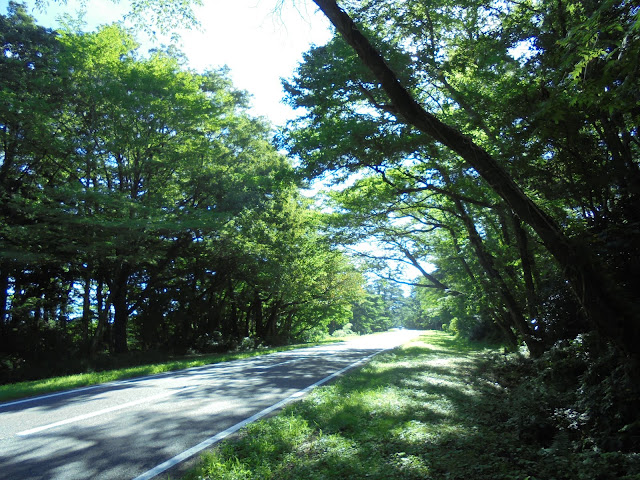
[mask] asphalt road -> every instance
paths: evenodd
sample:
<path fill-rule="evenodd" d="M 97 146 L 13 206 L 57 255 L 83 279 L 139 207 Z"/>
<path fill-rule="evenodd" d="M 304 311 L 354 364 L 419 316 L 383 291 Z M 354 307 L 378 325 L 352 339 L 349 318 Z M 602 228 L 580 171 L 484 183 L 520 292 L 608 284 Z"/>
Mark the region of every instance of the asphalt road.
<path fill-rule="evenodd" d="M 296 350 L 131 380 L 111 383 L 14 402 L 0 404 L 0 479 L 22 480 L 27 479 L 150 479 L 176 466 L 250 422 L 266 415 L 303 395 L 311 389 L 360 364 L 380 352 L 401 344 L 416 336 L 418 332 L 403 330 L 380 335 L 361 337 L 352 342 Z"/>

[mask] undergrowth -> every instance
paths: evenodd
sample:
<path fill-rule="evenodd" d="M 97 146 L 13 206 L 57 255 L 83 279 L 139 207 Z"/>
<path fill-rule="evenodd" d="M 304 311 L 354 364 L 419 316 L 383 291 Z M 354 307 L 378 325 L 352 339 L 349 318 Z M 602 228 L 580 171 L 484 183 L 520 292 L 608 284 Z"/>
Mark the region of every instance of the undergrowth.
<path fill-rule="evenodd" d="M 551 408 L 553 401 L 569 401 L 568 397 L 547 395 L 539 406 L 536 402 L 536 375 L 532 374 L 533 362 L 474 348 L 441 332 L 431 332 L 408 345 L 377 357 L 364 367 L 332 384 L 315 390 L 303 400 L 287 407 L 280 415 L 250 425 L 235 438 L 224 442 L 204 455 L 199 466 L 186 475 L 185 480 L 223 480 L 276 479 L 280 480 L 363 479 L 392 480 L 396 479 L 557 480 L 587 480 L 640 479 L 640 460 L 633 450 L 607 450 L 593 442 L 577 444 L 574 436 L 562 434 L 558 425 L 569 422 Z M 547 418 L 545 429 L 533 429 L 533 422 Z M 527 379 L 517 377 L 528 369 Z M 571 371 L 570 375 L 580 375 L 585 372 Z M 550 381 L 549 390 L 558 389 Z"/>

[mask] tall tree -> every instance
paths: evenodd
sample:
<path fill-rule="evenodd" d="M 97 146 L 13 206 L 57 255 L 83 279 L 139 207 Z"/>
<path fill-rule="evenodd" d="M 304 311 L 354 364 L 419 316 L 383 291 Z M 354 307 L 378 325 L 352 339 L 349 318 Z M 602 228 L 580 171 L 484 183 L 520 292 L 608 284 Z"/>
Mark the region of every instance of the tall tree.
<path fill-rule="evenodd" d="M 456 153 L 464 162 L 474 169 L 519 218 L 533 229 L 556 260 L 569 281 L 584 310 L 602 335 L 612 339 L 630 353 L 638 354 L 639 329 L 634 310 L 626 299 L 610 281 L 589 247 L 583 245 L 583 241 L 568 236 L 553 217 L 530 198 L 516 182 L 505 166 L 505 160 L 514 155 L 514 149 L 506 150 L 504 158 L 499 152 L 504 145 L 474 139 L 462 133 L 461 128 L 445 123 L 427 109 L 430 103 L 417 95 L 420 77 L 438 73 L 413 68 L 411 52 L 402 52 L 403 42 L 414 42 L 410 34 L 384 37 L 379 31 L 367 30 L 369 34 L 374 34 L 374 42 L 370 41 L 348 15 L 333 1 L 319 0 L 315 2 L 331 21 L 346 43 L 354 49 L 363 65 L 371 72 L 369 76 L 352 79 L 351 95 L 358 94 L 356 88 L 361 90 L 360 98 L 367 98 L 372 106 L 380 111 L 379 121 L 408 125 Z M 468 124 L 476 125 L 479 117 L 469 114 L 470 108 L 465 108 L 466 96 L 460 96 L 458 100 L 469 119 Z M 362 10 L 371 16 L 387 10 L 382 8 L 370 9 L 368 3 L 362 8 L 351 9 L 356 16 Z M 438 12 L 422 8 L 420 15 L 426 26 Z M 484 12 L 488 10 L 474 4 L 463 12 Z M 448 61 L 447 52 L 436 50 L 435 55 Z M 496 137 L 488 128 L 480 128 L 487 137 Z M 631 33 L 632 23 L 623 23 L 623 29 Z M 391 61 L 386 62 L 381 53 L 383 46 Z M 476 22 L 481 22 L 487 16 L 475 15 Z M 600 15 L 599 9 L 588 18 Z M 367 15 L 363 15 L 363 26 Z M 616 8 L 626 8 L 616 4 Z M 486 23 L 478 31 L 490 24 Z M 341 97 L 348 101 L 350 97 Z"/>
<path fill-rule="evenodd" d="M 286 341 L 304 336 L 306 331 L 326 331 L 331 320 L 338 324 L 348 321 L 351 298 L 360 290 L 360 276 L 322 232 L 323 218 L 299 196 L 290 161 L 273 147 L 271 125 L 247 114 L 247 95 L 233 87 L 225 69 L 199 74 L 182 68 L 176 55 L 157 51 L 142 56 L 132 36 L 118 25 L 105 26 L 92 33 L 65 31 L 55 33 L 38 27 L 22 8 L 13 4 L 8 17 L 1 16 L 3 48 L 0 67 L 6 75 L 0 118 L 2 137 L 0 242 L 3 246 L 1 264 L 3 354 L 11 357 L 1 365 L 43 363 L 64 346 L 70 359 L 98 353 L 106 344 L 114 354 L 141 348 L 195 349 L 230 348 L 247 336 L 262 341 Z"/>
<path fill-rule="evenodd" d="M 0 94 L 0 321 L 2 351 L 13 352 L 17 346 L 11 342 L 10 332 L 31 328 L 36 335 L 43 323 L 42 319 L 51 313 L 53 300 L 58 296 L 60 284 L 52 280 L 52 276 L 69 269 L 64 264 L 65 260 L 57 261 L 47 254 L 45 243 L 55 239 L 42 225 L 43 213 L 55 217 L 56 211 L 44 196 L 63 181 L 65 174 L 58 159 L 65 146 L 58 120 L 64 112 L 67 74 L 60 64 L 60 57 L 63 47 L 53 32 L 37 25 L 20 4 L 10 2 L 7 16 L 0 16 L 0 40 L 3 48 L 0 57 L 0 75 L 3 79 Z M 30 352 L 36 356 L 40 346 L 36 346 Z"/>

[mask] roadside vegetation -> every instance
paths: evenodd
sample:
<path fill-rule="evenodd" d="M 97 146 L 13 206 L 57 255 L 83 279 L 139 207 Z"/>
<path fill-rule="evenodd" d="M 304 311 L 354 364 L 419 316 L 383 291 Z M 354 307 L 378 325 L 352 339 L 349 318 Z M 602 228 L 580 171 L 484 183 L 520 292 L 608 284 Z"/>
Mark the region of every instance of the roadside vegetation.
<path fill-rule="evenodd" d="M 378 356 L 357 372 L 351 373 L 332 384 L 315 390 L 302 400 L 285 408 L 279 415 L 250 425 L 237 436 L 202 456 L 201 464 L 185 476 L 184 480 L 223 480 L 272 479 L 284 480 L 357 479 L 460 479 L 549 480 L 640 479 L 640 458 L 637 454 L 606 451 L 595 447 L 583 425 L 564 423 L 561 412 L 549 412 L 552 386 L 542 393 L 543 384 L 517 377 L 527 369 L 527 359 L 472 344 L 445 333 L 433 331 L 398 349 Z M 534 398 L 538 398 L 538 410 L 532 414 L 528 404 Z"/>
<path fill-rule="evenodd" d="M 185 369 L 272 353 L 285 351 L 327 343 L 342 341 L 345 337 L 332 337 L 325 340 L 306 344 L 301 344 L 267 348 L 263 348 L 212 355 L 193 355 L 155 361 L 151 363 L 148 356 L 139 357 L 129 356 L 119 360 L 130 365 L 116 368 L 116 362 L 113 358 L 109 358 L 111 367 L 98 371 L 90 371 L 85 373 L 0 385 L 0 402 L 23 398 L 109 382 Z"/>

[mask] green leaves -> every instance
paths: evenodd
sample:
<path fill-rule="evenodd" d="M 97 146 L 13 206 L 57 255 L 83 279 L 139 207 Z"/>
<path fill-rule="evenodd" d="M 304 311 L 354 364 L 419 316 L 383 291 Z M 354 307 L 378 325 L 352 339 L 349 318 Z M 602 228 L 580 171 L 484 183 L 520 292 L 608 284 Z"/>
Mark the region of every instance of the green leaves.
<path fill-rule="evenodd" d="M 538 289 L 550 294 L 544 282 L 565 274 L 576 291 L 594 290 L 576 297 L 606 337 L 611 330 L 608 317 L 623 318 L 620 330 L 636 331 L 635 306 L 623 307 L 627 313 L 604 314 L 597 305 L 615 304 L 619 301 L 596 301 L 589 307 L 587 298 L 613 295 L 603 280 L 585 287 L 604 267 L 589 259 L 589 249 L 599 251 L 598 245 L 588 240 L 587 228 L 613 228 L 617 222 L 636 222 L 628 207 L 637 204 L 640 181 L 637 134 L 638 72 L 629 53 L 635 52 L 638 10 L 628 2 L 519 2 L 515 4 L 441 1 L 429 2 L 387 0 L 355 2 L 316 1 L 359 56 L 358 60 L 337 36 L 328 45 L 310 50 L 295 76 L 286 86 L 290 103 L 307 110 L 286 132 L 286 148 L 301 159 L 301 173 L 311 179 L 334 175 L 334 183 L 354 184 L 334 198 L 338 210 L 334 227 L 347 242 L 376 241 L 385 246 L 384 259 L 414 258 L 413 266 L 429 261 L 438 268 L 429 286 L 444 285 L 470 296 L 472 306 L 452 315 L 497 324 L 514 346 L 513 327 L 527 338 L 533 328 L 538 336 L 561 335 L 552 306 L 540 314 L 536 309 Z M 531 232 L 508 224 L 514 213 L 538 235 L 546 251 L 526 239 Z M 628 343 L 626 333 L 615 340 L 634 353 L 637 342 Z M 558 269 L 550 262 L 549 253 L 562 267 Z M 540 351 L 538 340 L 529 346 Z M 626 273 L 619 280 L 627 285 Z"/>
<path fill-rule="evenodd" d="M 289 340 L 315 328 L 325 332 L 330 320 L 342 325 L 350 319 L 350 303 L 359 290 L 361 278 L 321 232 L 322 218 L 298 195 L 291 163 L 271 145 L 271 125 L 247 115 L 247 94 L 234 88 L 225 69 L 199 73 L 183 69 L 171 50 L 142 55 L 131 33 L 114 24 L 89 33 L 65 31 L 57 35 L 40 28 L 18 7 L 9 18 L 1 17 L 4 54 L 0 59 L 0 68 L 8 80 L 0 92 L 5 101 L 0 109 L 3 154 L 0 170 L 0 242 L 3 254 L 0 260 L 0 277 L 5 287 L 6 322 L 26 328 L 44 316 L 57 319 L 66 307 L 41 301 L 50 285 L 25 272 L 35 271 L 44 277 L 66 270 L 65 280 L 56 283 L 56 298 L 73 308 L 82 323 L 82 356 L 106 347 L 124 352 L 130 344 L 140 348 L 211 348 L 215 341 L 230 349 L 245 336 L 272 341 Z M 66 336 L 67 317 L 51 327 L 57 335 Z M 21 288 L 21 280 L 35 283 L 32 289 Z"/>

